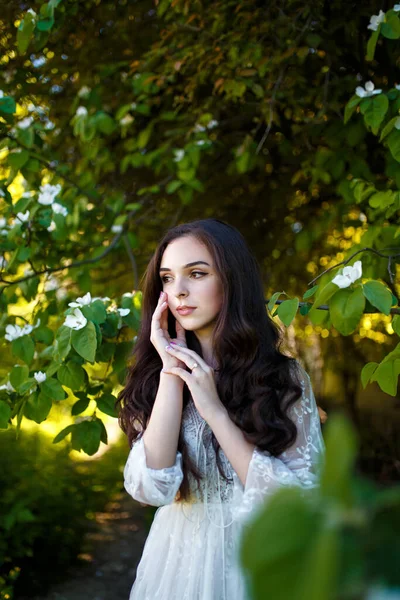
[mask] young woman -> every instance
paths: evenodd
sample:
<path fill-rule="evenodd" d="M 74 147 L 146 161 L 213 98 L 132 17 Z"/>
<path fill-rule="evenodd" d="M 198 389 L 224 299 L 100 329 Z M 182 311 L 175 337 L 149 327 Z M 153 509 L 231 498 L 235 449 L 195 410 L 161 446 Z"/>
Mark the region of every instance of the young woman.
<path fill-rule="evenodd" d="M 237 229 L 217 219 L 205 219 L 177 226 L 168 231 L 158 246 L 144 276 L 142 322 L 126 384 L 119 396 L 121 427 L 128 437 L 131 448 L 124 470 L 124 488 L 138 502 L 158 507 L 137 571 L 129 600 L 246 600 L 248 591 L 238 555 L 242 526 L 279 486 L 296 485 L 306 490 L 317 486 L 324 450 L 319 416 L 309 377 L 297 361 L 279 351 L 281 331 L 267 313 L 258 264 Z"/>

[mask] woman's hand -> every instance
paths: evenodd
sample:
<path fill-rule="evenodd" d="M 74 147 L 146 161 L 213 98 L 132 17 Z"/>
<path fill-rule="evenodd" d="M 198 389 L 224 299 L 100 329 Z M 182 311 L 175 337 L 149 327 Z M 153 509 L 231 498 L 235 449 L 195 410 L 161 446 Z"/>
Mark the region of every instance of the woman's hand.
<path fill-rule="evenodd" d="M 189 372 L 183 368 L 177 367 L 164 368 L 162 371 L 176 375 L 182 378 L 187 385 L 191 393 L 195 405 L 201 417 L 207 422 L 211 421 L 217 412 L 227 412 L 218 395 L 215 380 L 214 370 L 194 351 L 187 348 L 182 348 L 175 345 L 171 340 L 171 345 L 165 349 L 168 354 L 184 363 L 193 372 Z"/>
<path fill-rule="evenodd" d="M 179 322 L 175 319 L 175 324 L 177 336 L 176 338 L 171 339 L 168 330 L 168 303 L 167 294 L 162 292 L 152 318 L 150 340 L 159 354 L 165 367 L 174 366 L 185 368 L 185 364 L 177 358 L 175 358 L 166 352 L 165 346 L 173 341 L 175 341 L 180 347 L 187 347 L 185 335 L 185 330 Z"/>

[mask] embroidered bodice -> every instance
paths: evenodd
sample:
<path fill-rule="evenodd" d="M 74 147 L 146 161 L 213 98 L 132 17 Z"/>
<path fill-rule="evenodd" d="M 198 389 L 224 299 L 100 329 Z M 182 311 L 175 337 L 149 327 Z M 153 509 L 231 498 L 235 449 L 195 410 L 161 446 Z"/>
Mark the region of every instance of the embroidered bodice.
<path fill-rule="evenodd" d="M 182 414 L 182 430 L 189 454 L 203 476 L 198 488 L 196 480 L 189 474 L 189 485 L 191 493 L 189 503 L 204 503 L 210 520 L 218 526 L 226 527 L 234 520 L 244 521 L 259 503 L 263 502 L 280 486 L 295 485 L 307 489 L 317 486 L 325 450 L 321 429 L 319 415 L 309 376 L 299 364 L 302 380 L 302 395 L 291 408 L 288 414 L 297 426 L 297 438 L 290 448 L 276 458 L 267 451 L 255 448 L 249 465 L 245 487 L 242 483 L 221 448 L 219 454 L 223 470 L 230 481 L 226 481 L 220 474 L 216 462 L 215 452 L 212 443 L 212 432 L 209 426 L 199 414 L 192 399 L 189 401 Z M 124 470 L 124 485 L 129 494 L 140 502 L 156 506 L 160 506 L 173 503 L 183 478 L 181 452 L 177 452 L 175 465 L 162 469 L 147 468 L 143 438 L 138 438 L 131 449 Z M 230 508 L 228 520 L 215 519 L 212 513 L 219 514 L 218 505 L 224 505 Z"/>

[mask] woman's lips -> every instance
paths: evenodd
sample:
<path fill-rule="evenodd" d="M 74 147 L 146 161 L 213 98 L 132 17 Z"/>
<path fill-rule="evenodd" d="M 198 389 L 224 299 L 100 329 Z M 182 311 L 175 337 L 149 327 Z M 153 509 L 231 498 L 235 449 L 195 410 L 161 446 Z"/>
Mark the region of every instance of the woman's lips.
<path fill-rule="evenodd" d="M 197 308 L 186 308 L 184 309 L 177 309 L 177 311 L 180 315 L 185 316 L 190 314 Z"/>

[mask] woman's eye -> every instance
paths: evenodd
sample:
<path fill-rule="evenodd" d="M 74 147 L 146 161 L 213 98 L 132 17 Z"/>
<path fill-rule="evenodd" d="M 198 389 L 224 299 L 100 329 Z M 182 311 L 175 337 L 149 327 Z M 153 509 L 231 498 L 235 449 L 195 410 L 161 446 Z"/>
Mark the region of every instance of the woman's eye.
<path fill-rule="evenodd" d="M 194 271 L 190 274 L 192 275 L 197 274 L 202 276 L 207 274 L 206 273 L 198 271 Z M 167 283 L 169 278 L 168 276 L 165 276 L 161 278 L 163 283 Z M 197 278 L 198 277 L 194 278 L 197 279 Z"/>

